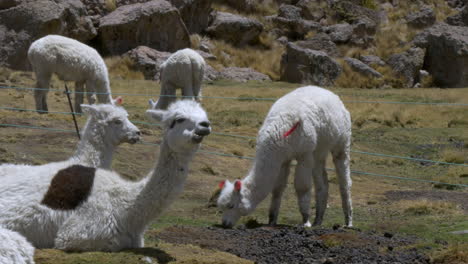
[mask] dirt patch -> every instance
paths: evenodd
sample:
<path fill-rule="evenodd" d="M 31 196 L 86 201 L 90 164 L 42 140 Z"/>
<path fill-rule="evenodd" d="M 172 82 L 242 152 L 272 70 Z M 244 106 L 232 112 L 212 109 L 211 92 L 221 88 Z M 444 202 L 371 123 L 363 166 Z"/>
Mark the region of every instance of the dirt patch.
<path fill-rule="evenodd" d="M 464 192 L 446 191 L 424 190 L 416 190 L 400 191 L 394 190 L 396 191 L 389 191 L 384 194 L 390 200 L 416 200 L 425 199 L 435 201 L 439 201 L 450 202 L 455 203 L 459 205 L 461 209 L 463 209 L 465 213 L 468 213 L 468 193 Z"/>
<path fill-rule="evenodd" d="M 176 244 L 193 244 L 205 248 L 215 249 L 228 252 L 237 256 L 254 261 L 256 263 L 429 263 L 429 259 L 422 253 L 409 245 L 415 244 L 415 239 L 388 234 L 365 233 L 360 231 L 345 229 L 306 229 L 299 227 L 282 226 L 273 228 L 269 227 L 262 227 L 251 229 L 242 228 L 236 229 L 224 229 L 216 227 L 192 227 L 174 226 L 155 234 L 157 239 Z"/>

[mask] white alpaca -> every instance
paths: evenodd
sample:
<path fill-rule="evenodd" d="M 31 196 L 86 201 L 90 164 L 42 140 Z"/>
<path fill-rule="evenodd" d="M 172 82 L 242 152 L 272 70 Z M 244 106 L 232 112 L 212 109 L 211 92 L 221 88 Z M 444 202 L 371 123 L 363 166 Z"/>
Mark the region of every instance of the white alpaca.
<path fill-rule="evenodd" d="M 309 219 L 309 211 L 311 196 L 312 180 L 314 180 L 316 207 L 316 217 L 313 225 L 321 225 L 327 204 L 328 192 L 328 180 L 325 166 L 327 155 L 331 151 L 336 170 L 339 183 L 346 226 L 352 226 L 352 208 L 350 192 L 351 184 L 349 161 L 349 157 L 351 137 L 351 124 L 350 115 L 338 96 L 327 90 L 313 86 L 307 86 L 295 90 L 280 98 L 271 108 L 258 134 L 255 161 L 247 177 L 234 183 L 225 181 L 220 184 L 222 190 L 216 204 L 224 211 L 222 219 L 223 226 L 232 227 L 241 216 L 251 213 L 262 200 L 271 192 L 272 198 L 269 213 L 269 223 L 274 225 L 277 221 L 281 201 L 281 197 L 286 186 L 291 160 L 297 160 L 294 183 L 304 226 L 311 226 Z"/>
<path fill-rule="evenodd" d="M 81 113 L 80 106 L 83 102 L 84 85 L 86 84 L 86 91 L 89 105 L 94 103 L 93 93 L 97 93 L 97 98 L 100 103 L 112 103 L 110 87 L 107 68 L 102 58 L 96 50 L 76 40 L 61 36 L 55 35 L 48 35 L 33 42 L 28 51 L 28 58 L 36 75 L 37 81 L 36 87 L 42 89 L 34 91 L 34 95 L 37 109 L 39 113 L 44 113 L 48 111 L 47 100 L 50 79 L 54 72 L 59 78 L 65 81 L 75 81 L 75 111 Z"/>
<path fill-rule="evenodd" d="M 34 247 L 22 236 L 16 232 L 11 231 L 7 229 L 0 227 L 0 264 L 34 264 Z"/>
<path fill-rule="evenodd" d="M 204 76 L 205 62 L 203 57 L 193 50 L 188 48 L 177 51 L 171 55 L 161 66 L 160 72 L 161 88 L 161 95 L 155 106 L 156 109 L 166 109 L 170 103 L 176 100 L 176 88 L 182 88 L 182 96 L 187 96 L 194 97 L 198 102 L 201 95 L 201 84 Z"/>
<path fill-rule="evenodd" d="M 53 247 L 64 250 L 75 251 L 116 251 L 126 248 L 143 247 L 143 234 L 148 224 L 166 209 L 182 190 L 189 170 L 189 163 L 203 139 L 211 130 L 205 111 L 195 101 L 180 101 L 171 105 L 168 110 L 148 110 L 149 115 L 164 125 L 163 140 L 160 147 L 159 159 L 156 166 L 147 177 L 137 183 L 123 179 L 116 172 L 81 166 L 72 166 L 65 169 L 41 176 L 41 181 L 51 182 L 50 187 L 38 189 L 34 194 L 30 194 L 27 200 L 23 199 L 22 183 L 17 178 L 1 182 L 0 191 L 0 224 L 21 233 L 38 248 Z M 80 179 L 69 185 L 73 191 L 64 188 L 62 183 L 71 179 Z M 6 195 L 2 193 L 8 190 L 17 190 Z M 30 177 L 29 181 L 39 181 L 37 177 Z"/>
<path fill-rule="evenodd" d="M 74 164 L 79 164 L 99 168 L 110 169 L 113 155 L 115 148 L 120 144 L 126 142 L 133 144 L 139 140 L 141 134 L 137 127 L 129 121 L 127 112 L 121 107 L 109 104 L 87 105 L 82 104 L 82 107 L 85 113 L 89 116 L 87 121 L 81 132 L 81 139 L 74 154 L 67 160 L 38 166 L 19 164 L 4 164 L 0 165 L 0 177 L 7 176 L 17 177 L 20 175 L 27 178 L 29 173 L 36 175 L 37 170 L 43 173 L 49 174 Z"/>

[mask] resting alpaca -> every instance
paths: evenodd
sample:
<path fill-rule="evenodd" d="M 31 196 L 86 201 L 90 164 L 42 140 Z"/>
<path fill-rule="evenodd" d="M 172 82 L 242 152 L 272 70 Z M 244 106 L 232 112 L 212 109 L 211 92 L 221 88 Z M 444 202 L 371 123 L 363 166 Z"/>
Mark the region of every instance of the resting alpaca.
<path fill-rule="evenodd" d="M 86 84 L 86 91 L 89 104 L 93 104 L 95 100 L 91 95 L 96 92 L 99 103 L 112 103 L 107 67 L 98 52 L 94 49 L 76 40 L 61 36 L 55 35 L 48 35 L 33 42 L 28 51 L 28 58 L 36 75 L 37 81 L 36 87 L 42 89 L 34 91 L 34 95 L 37 109 L 39 113 L 44 113 L 48 111 L 47 100 L 47 96 L 50 80 L 53 73 L 57 74 L 59 78 L 65 81 L 75 81 L 75 111 L 81 113 L 81 108 L 80 106 L 83 102 L 84 85 Z"/>
<path fill-rule="evenodd" d="M 224 211 L 222 219 L 223 226 L 232 227 L 241 216 L 251 213 L 262 200 L 272 191 L 272 198 L 269 213 L 269 223 L 273 225 L 277 222 L 282 194 L 286 186 L 291 160 L 296 159 L 297 163 L 294 183 L 304 226 L 311 226 L 309 220 L 309 211 L 311 196 L 312 178 L 315 186 L 316 214 L 314 225 L 321 225 L 326 208 L 328 196 L 328 180 L 325 166 L 327 155 L 331 151 L 336 170 L 339 183 L 346 226 L 352 226 L 352 208 L 350 192 L 351 184 L 349 158 L 351 135 L 351 122 L 349 113 L 339 98 L 330 91 L 314 86 L 307 86 L 295 90 L 280 98 L 271 108 L 257 136 L 256 156 L 253 166 L 246 178 L 231 183 L 227 180 L 219 184 L 222 190 L 216 204 Z"/>
<path fill-rule="evenodd" d="M 159 159 L 156 166 L 145 179 L 138 182 L 132 182 L 124 179 L 114 172 L 82 166 L 72 166 L 44 177 L 40 180 L 51 182 L 52 187 L 38 190 L 32 199 L 25 201 L 18 195 L 8 194 L 12 197 L 5 201 L 2 191 L 11 189 L 20 188 L 13 179 L 0 186 L 0 224 L 24 234 L 38 248 L 51 247 L 74 251 L 112 251 L 143 246 L 143 234 L 148 224 L 162 213 L 182 190 L 189 170 L 188 165 L 204 137 L 210 133 L 210 125 L 205 112 L 195 101 L 180 101 L 171 105 L 168 110 L 147 110 L 151 117 L 164 124 L 163 142 L 161 143 Z M 69 185 L 76 191 L 68 192 L 61 183 L 72 179 L 76 184 Z M 2 210 L 3 204 L 13 204 L 16 198 L 16 205 Z"/>
<path fill-rule="evenodd" d="M 170 103 L 176 100 L 176 88 L 182 88 L 182 95 L 194 97 L 198 102 L 201 95 L 201 84 L 204 76 L 205 62 L 203 57 L 193 50 L 187 48 L 178 51 L 171 55 L 161 66 L 160 72 L 161 78 L 161 95 L 155 106 L 156 109 L 166 109 Z"/>
<path fill-rule="evenodd" d="M 17 233 L 0 227 L 0 264 L 34 264 L 34 248 L 24 237 Z"/>

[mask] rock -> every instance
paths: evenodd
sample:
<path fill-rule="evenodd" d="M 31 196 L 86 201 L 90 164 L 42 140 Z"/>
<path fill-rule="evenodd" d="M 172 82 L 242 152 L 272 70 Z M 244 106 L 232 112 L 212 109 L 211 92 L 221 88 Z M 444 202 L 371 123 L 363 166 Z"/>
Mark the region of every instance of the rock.
<path fill-rule="evenodd" d="M 381 74 L 361 61 L 357 59 L 346 57 L 345 60 L 346 63 L 355 71 L 365 76 L 370 77 L 379 78 L 383 77 L 382 74 Z"/>
<path fill-rule="evenodd" d="M 196 33 L 200 33 L 208 27 L 209 23 L 210 13 L 213 11 L 211 7 L 213 0 L 169 0 L 179 11 L 188 31 L 192 34 Z"/>
<path fill-rule="evenodd" d="M 446 19 L 447 24 L 457 26 L 463 26 L 468 27 L 468 7 L 465 6 L 458 14 L 451 16 Z"/>
<path fill-rule="evenodd" d="M 302 48 L 306 48 L 314 50 L 322 51 L 326 52 L 329 56 L 336 57 L 340 56 L 340 53 L 337 47 L 333 41 L 332 43 L 330 36 L 324 33 L 319 33 L 314 35 L 311 39 L 309 39 L 302 41 L 298 41 L 294 43 Z"/>
<path fill-rule="evenodd" d="M 468 32 L 467 27 L 447 26 L 446 31 L 441 34 L 428 34 L 427 41 L 426 55 L 424 64 L 424 68 L 432 75 L 434 83 L 438 86 L 443 87 L 468 87 Z"/>
<path fill-rule="evenodd" d="M 220 79 L 224 79 L 236 81 L 240 82 L 244 82 L 252 80 L 259 81 L 271 81 L 270 77 L 262 73 L 256 71 L 250 68 L 231 67 L 227 67 L 220 71 Z"/>
<path fill-rule="evenodd" d="M 247 44 L 253 43 L 257 41 L 260 34 L 263 30 L 263 25 L 255 19 L 248 18 L 233 14 L 224 12 L 217 12 L 214 20 L 210 26 L 206 29 L 206 33 L 211 36 L 215 38 L 224 40 L 238 46 L 243 46 Z"/>
<path fill-rule="evenodd" d="M 286 51 L 283 55 L 281 61 L 281 80 L 289 82 L 309 84 L 313 84 L 321 86 L 328 86 L 333 85 L 334 82 L 342 72 L 341 66 L 324 52 L 303 48 L 293 43 L 289 43 L 287 46 Z"/>
<path fill-rule="evenodd" d="M 351 38 L 353 34 L 353 26 L 347 23 L 342 23 L 340 24 L 336 24 L 325 28 L 324 31 L 325 32 L 329 34 L 331 40 L 335 43 L 341 43 L 339 44 L 347 43 Z"/>
<path fill-rule="evenodd" d="M 160 65 L 168 58 L 170 57 L 171 53 L 159 51 L 145 46 L 138 46 L 138 47 L 127 52 L 124 56 L 128 56 L 132 61 L 136 69 L 144 74 L 145 79 L 150 80 L 159 80 Z"/>
<path fill-rule="evenodd" d="M 367 8 L 355 3 L 348 1 L 336 1 L 332 4 L 332 8 L 335 12 L 335 17 L 340 21 L 345 21 L 352 24 L 362 19 L 366 18 L 370 20 L 377 25 L 381 23 L 384 17 L 382 13 L 378 11 Z"/>
<path fill-rule="evenodd" d="M 217 57 L 214 55 L 208 52 L 206 52 L 202 50 L 195 50 L 196 52 L 202 56 L 204 60 L 217 60 Z"/>
<path fill-rule="evenodd" d="M 248 13 L 253 12 L 256 10 L 257 2 L 256 0 L 224 0 L 221 2 L 239 11 L 246 12 Z"/>
<path fill-rule="evenodd" d="M 20 70 L 27 70 L 31 68 L 27 59 L 27 51 L 31 43 L 35 40 L 49 34 L 57 34 L 73 38 L 83 42 L 90 40 L 96 35 L 96 31 L 91 21 L 88 17 L 85 9 L 81 2 L 72 0 L 53 1 L 51 0 L 39 0 L 35 1 L 27 0 L 17 0 L 14 5 L 4 5 L 4 7 L 11 6 L 0 11 L 0 65 Z"/>
<path fill-rule="evenodd" d="M 391 55 L 387 61 L 387 63 L 397 74 L 405 79 L 407 88 L 413 87 L 415 83 L 419 82 L 419 72 L 423 67 L 425 51 L 423 49 L 416 47 L 410 49 L 403 53 Z"/>
<path fill-rule="evenodd" d="M 283 17 L 277 16 L 271 16 L 266 18 L 273 22 L 274 26 L 275 25 L 282 31 L 280 35 L 286 35 L 290 39 L 303 39 L 306 34 L 311 31 L 318 31 L 321 27 L 320 23 L 309 20 L 300 19 L 288 19 Z"/>
<path fill-rule="evenodd" d="M 466 6 L 467 2 L 466 0 L 446 0 L 446 1 L 450 7 L 455 8 L 461 9 L 462 8 L 465 6 Z"/>
<path fill-rule="evenodd" d="M 275 40 L 278 42 L 283 45 L 287 45 L 287 44 L 289 41 L 287 37 L 285 36 L 281 36 L 283 37 L 279 37 L 279 38 Z"/>
<path fill-rule="evenodd" d="M 293 5 L 288 5 L 284 4 L 282 5 L 281 5 L 278 11 L 278 17 L 282 17 L 282 18 L 295 20 L 303 18 L 301 16 L 301 10 L 300 8 Z"/>
<path fill-rule="evenodd" d="M 5 9 L 7 9 L 18 5 L 22 3 L 21 2 L 20 0 L 4 0 L 0 2 L 0 10 Z"/>
<path fill-rule="evenodd" d="M 206 81 L 212 81 L 219 80 L 221 77 L 221 73 L 212 67 L 208 64 L 206 64 L 204 73 L 204 77 L 203 80 Z"/>
<path fill-rule="evenodd" d="M 412 42 L 413 45 L 418 47 L 425 48 L 427 48 L 426 47 L 428 43 L 428 39 L 430 35 L 435 36 L 439 36 L 444 32 L 448 31 L 449 30 L 458 30 L 456 29 L 460 27 L 455 28 L 451 28 L 451 26 L 447 24 L 443 23 L 436 23 L 436 24 L 418 33 L 414 38 Z"/>
<path fill-rule="evenodd" d="M 105 16 L 100 19 L 99 37 L 103 51 L 110 54 L 121 54 L 131 49 L 140 45 L 144 45 L 162 51 L 168 51 L 172 52 L 190 46 L 190 41 L 188 32 L 177 9 L 168 2 L 163 0 L 155 0 L 150 2 L 121 6 L 111 13 Z"/>
<path fill-rule="evenodd" d="M 370 66 L 374 65 L 381 66 L 385 66 L 386 63 L 380 58 L 380 57 L 372 55 L 363 55 L 359 57 L 359 60 Z"/>
<path fill-rule="evenodd" d="M 373 21 L 369 19 L 364 17 L 364 18 L 357 20 L 353 25 L 353 33 L 349 42 L 349 43 L 360 47 L 367 48 L 374 42 L 374 36 L 377 30 L 377 24 Z"/>
<path fill-rule="evenodd" d="M 324 18 L 326 17 L 326 13 L 324 9 L 320 6 L 320 1 L 314 0 L 301 0 L 295 5 L 301 9 L 301 16 L 303 19 L 315 21 L 319 21 Z"/>
<path fill-rule="evenodd" d="M 408 24 L 409 25 L 415 28 L 424 28 L 430 26 L 434 24 L 436 20 L 435 12 L 432 8 L 428 6 L 425 6 L 418 11 L 419 12 L 412 13 L 407 16 L 405 18 Z"/>

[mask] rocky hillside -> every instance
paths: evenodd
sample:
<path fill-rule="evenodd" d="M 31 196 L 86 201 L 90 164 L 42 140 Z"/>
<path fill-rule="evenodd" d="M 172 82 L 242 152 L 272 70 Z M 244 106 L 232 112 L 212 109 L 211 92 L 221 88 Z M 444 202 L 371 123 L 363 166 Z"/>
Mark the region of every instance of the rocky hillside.
<path fill-rule="evenodd" d="M 135 70 L 141 71 L 146 79 L 159 79 L 159 65 L 174 51 L 187 47 L 195 48 L 210 64 L 205 76 L 205 80 L 230 79 L 241 81 L 250 80 L 278 80 L 327 86 L 358 87 L 468 87 L 468 0 L 221 0 L 5 0 L 0 2 L 0 66 L 23 70 L 29 70 L 26 52 L 32 41 L 47 34 L 59 34 L 77 39 L 94 47 L 105 56 L 119 56 Z"/>

